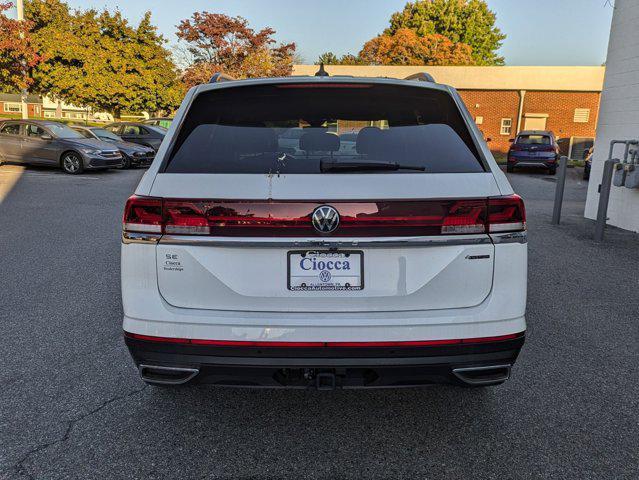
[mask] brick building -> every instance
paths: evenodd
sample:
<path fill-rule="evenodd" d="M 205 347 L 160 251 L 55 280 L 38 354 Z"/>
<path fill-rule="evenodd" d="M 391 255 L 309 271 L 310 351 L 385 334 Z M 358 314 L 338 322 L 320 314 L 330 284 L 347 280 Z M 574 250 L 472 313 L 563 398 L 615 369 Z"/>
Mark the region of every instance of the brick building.
<path fill-rule="evenodd" d="M 345 75 L 402 78 L 421 71 L 428 71 L 438 82 L 454 86 L 459 92 L 491 148 L 495 153 L 506 153 L 510 144 L 509 139 L 513 138 L 518 131 L 527 129 L 552 130 L 560 140 L 562 152 L 574 158 L 581 158 L 583 149 L 591 145 L 595 136 L 600 98 L 605 71 L 605 67 L 513 67 L 371 66 L 325 66 L 330 75 Z M 312 75 L 317 69 L 317 65 L 295 65 L 293 75 Z"/>

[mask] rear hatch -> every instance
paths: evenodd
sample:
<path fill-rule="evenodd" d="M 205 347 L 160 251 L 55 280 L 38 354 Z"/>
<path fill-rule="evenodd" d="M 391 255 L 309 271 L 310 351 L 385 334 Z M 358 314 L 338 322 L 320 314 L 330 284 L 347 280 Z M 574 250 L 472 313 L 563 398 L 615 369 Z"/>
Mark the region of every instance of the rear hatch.
<path fill-rule="evenodd" d="M 539 134 L 521 134 L 520 133 L 511 147 L 511 154 L 518 158 L 534 160 L 535 159 L 543 159 L 554 158 L 557 153 L 557 149 L 549 135 Z"/>
<path fill-rule="evenodd" d="M 299 82 L 270 85 L 232 86 L 205 91 L 195 99 L 151 188 L 151 198 L 132 198 L 125 219 L 129 231 L 160 231 L 164 234 L 157 247 L 158 290 L 169 305 L 181 308 L 269 312 L 344 312 L 401 311 L 461 308 L 479 305 L 490 293 L 493 276 L 494 247 L 488 236 L 491 222 L 503 231 L 516 221 L 511 202 L 502 199 L 493 176 L 481 162 L 472 138 L 450 94 L 443 89 L 380 84 Z M 292 144 L 291 129 L 304 131 Z"/>

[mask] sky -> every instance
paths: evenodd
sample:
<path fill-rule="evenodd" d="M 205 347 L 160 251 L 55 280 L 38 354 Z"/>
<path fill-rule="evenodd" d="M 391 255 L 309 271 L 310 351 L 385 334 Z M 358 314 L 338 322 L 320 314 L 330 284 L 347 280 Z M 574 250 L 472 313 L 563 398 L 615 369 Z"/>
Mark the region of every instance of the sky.
<path fill-rule="evenodd" d="M 170 44 L 176 44 L 175 26 L 196 11 L 204 11 L 244 16 L 255 30 L 268 26 L 277 30 L 276 39 L 282 43 L 296 42 L 298 52 L 306 63 L 314 63 L 321 53 L 331 51 L 337 54 L 357 53 L 365 42 L 383 31 L 392 13 L 402 9 L 407 0 L 133 0 L 66 0 L 71 6 L 84 8 L 88 7 L 118 9 L 133 22 L 138 22 L 145 11 L 151 10 L 153 20 Z M 488 5 L 497 14 L 497 25 L 507 36 L 499 53 L 506 58 L 506 65 L 600 65 L 605 62 L 612 12 L 612 0 L 489 0 Z"/>

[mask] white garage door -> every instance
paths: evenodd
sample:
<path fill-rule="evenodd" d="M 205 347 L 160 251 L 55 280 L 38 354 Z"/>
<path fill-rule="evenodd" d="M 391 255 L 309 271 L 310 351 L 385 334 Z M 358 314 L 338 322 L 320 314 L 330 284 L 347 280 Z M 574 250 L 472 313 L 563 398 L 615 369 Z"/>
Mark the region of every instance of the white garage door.
<path fill-rule="evenodd" d="M 540 115 L 535 115 L 525 114 L 524 130 L 546 130 L 546 125 L 547 115 L 538 114 Z"/>

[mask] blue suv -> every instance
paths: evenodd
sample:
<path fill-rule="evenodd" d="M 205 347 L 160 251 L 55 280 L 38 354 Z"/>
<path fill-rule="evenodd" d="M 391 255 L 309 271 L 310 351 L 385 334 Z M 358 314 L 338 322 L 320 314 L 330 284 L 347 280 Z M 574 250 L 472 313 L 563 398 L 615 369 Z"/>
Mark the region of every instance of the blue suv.
<path fill-rule="evenodd" d="M 553 133 L 549 131 L 531 131 L 521 131 L 513 141 L 508 153 L 507 162 L 507 172 L 514 172 L 515 167 L 520 166 L 546 168 L 550 175 L 555 175 L 559 158 L 559 148 Z"/>

